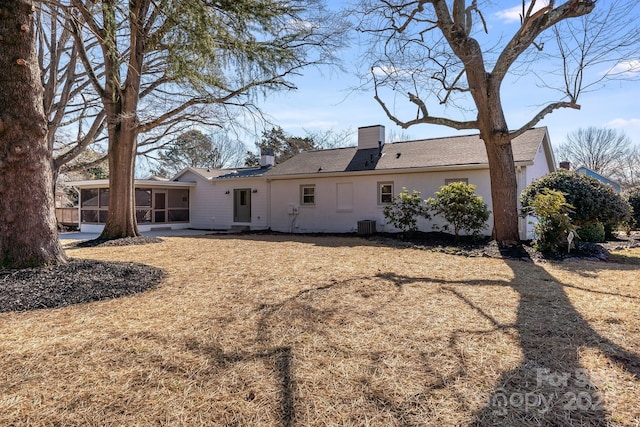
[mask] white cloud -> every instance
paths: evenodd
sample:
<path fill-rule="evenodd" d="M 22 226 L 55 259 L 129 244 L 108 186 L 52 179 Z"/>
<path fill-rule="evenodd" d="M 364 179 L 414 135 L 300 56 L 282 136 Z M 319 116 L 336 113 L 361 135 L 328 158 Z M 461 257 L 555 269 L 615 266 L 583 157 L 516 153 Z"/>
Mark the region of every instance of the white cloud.
<path fill-rule="evenodd" d="M 522 11 L 523 11 L 522 4 L 516 6 L 496 12 L 495 15 L 498 19 L 502 20 L 506 23 L 520 23 Z M 549 5 L 549 0 L 536 0 L 532 14 L 539 10 Z M 527 2 L 524 7 L 525 13 L 530 8 L 531 2 Z"/>
<path fill-rule="evenodd" d="M 608 122 L 607 125 L 613 128 L 625 128 L 636 127 L 640 128 L 640 118 L 625 119 L 621 118 L 617 118 Z"/>
<path fill-rule="evenodd" d="M 396 73 L 396 68 L 392 66 L 376 66 L 372 68 L 372 73 L 376 76 L 387 76 L 392 75 Z"/>
<path fill-rule="evenodd" d="M 640 75 L 640 60 L 630 60 L 628 61 L 623 61 L 617 64 L 605 73 L 608 75 L 630 77 L 634 77 Z"/>
<path fill-rule="evenodd" d="M 394 66 L 376 66 L 372 68 L 372 73 L 376 76 L 382 76 L 386 77 L 395 76 L 409 75 L 411 71 L 407 70 L 400 69 Z"/>
<path fill-rule="evenodd" d="M 319 28 L 319 26 L 311 21 L 300 19 L 289 19 L 289 26 L 292 30 L 297 31 L 305 31 L 310 32 L 314 30 Z"/>

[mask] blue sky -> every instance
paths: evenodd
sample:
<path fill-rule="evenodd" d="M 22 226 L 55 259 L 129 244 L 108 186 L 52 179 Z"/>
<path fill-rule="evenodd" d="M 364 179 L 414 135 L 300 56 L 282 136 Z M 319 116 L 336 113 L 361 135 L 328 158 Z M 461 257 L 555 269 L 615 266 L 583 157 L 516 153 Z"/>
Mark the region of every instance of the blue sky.
<path fill-rule="evenodd" d="M 307 69 L 304 75 L 293 80 L 299 90 L 290 92 L 271 94 L 259 104 L 261 108 L 271 121 L 292 135 L 304 135 L 304 130 L 318 131 L 351 129 L 355 131 L 358 127 L 381 124 L 399 134 L 402 130 L 390 121 L 373 98 L 373 90 L 355 92 L 350 89 L 359 84 L 354 72 L 362 62 L 361 47 L 353 46 L 343 52 L 345 72 L 334 69 Z M 584 94 L 579 100 L 582 110 L 563 109 L 554 111 L 536 126 L 548 126 L 552 142 L 556 146 L 564 141 L 566 134 L 576 129 L 591 126 L 613 127 L 624 131 L 635 143 L 640 144 L 640 80 L 610 82 L 606 87 L 594 92 Z M 556 99 L 540 99 L 541 91 L 529 82 L 505 81 L 502 92 L 504 108 L 511 128 L 519 127 L 536 113 L 543 102 Z M 510 0 L 497 2 L 488 2 L 488 8 L 483 10 L 489 29 L 489 37 L 510 37 L 519 26 L 517 12 L 521 0 Z M 404 132 L 413 139 L 455 135 L 458 131 L 446 127 L 424 124 L 411 127 Z M 397 99 L 393 106 L 401 117 L 408 119 L 415 115 L 415 109 L 405 100 Z M 627 58 L 636 68 L 635 77 L 640 77 L 640 63 L 636 62 L 639 58 Z M 607 67 L 592 71 L 598 73 L 607 72 Z M 337 7 L 341 2 L 333 0 L 332 6 Z M 355 134 L 351 143 L 355 145 Z M 469 134 L 474 131 L 462 131 Z"/>

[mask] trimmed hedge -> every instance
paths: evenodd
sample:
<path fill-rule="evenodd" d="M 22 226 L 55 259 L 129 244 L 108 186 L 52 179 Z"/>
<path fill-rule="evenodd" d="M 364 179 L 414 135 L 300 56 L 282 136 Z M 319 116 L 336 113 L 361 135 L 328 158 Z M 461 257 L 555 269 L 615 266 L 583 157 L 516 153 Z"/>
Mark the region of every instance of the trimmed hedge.
<path fill-rule="evenodd" d="M 420 216 L 429 219 L 430 215 L 424 201 L 420 196 L 420 192 L 415 190 L 411 194 L 407 189 L 403 187 L 402 192 L 395 197 L 390 204 L 385 205 L 383 212 L 386 219 L 396 228 L 400 229 L 404 233 L 411 233 L 417 231 L 417 221 Z"/>
<path fill-rule="evenodd" d="M 441 216 L 450 224 L 442 226 L 443 230 L 448 231 L 450 225 L 453 229 L 455 236 L 459 236 L 460 232 L 463 231 L 475 235 L 487 227 L 486 222 L 490 215 L 487 204 L 483 200 L 481 196 L 475 194 L 476 185 L 460 182 L 456 182 L 441 187 L 435 194 L 435 198 L 430 198 L 425 201 L 428 207 L 433 210 L 436 214 Z"/>
<path fill-rule="evenodd" d="M 587 242 L 594 242 L 596 243 L 601 242 L 605 242 L 606 240 L 605 228 L 602 223 L 595 223 L 582 226 L 577 231 L 578 236 L 580 240 Z"/>
<path fill-rule="evenodd" d="M 632 214 L 633 224 L 630 224 L 636 229 L 640 229 L 640 187 L 636 187 L 628 191 L 627 195 L 628 201 L 631 206 L 633 210 Z"/>
<path fill-rule="evenodd" d="M 560 170 L 548 174 L 534 181 L 524 189 L 521 195 L 522 214 L 527 215 L 532 214 L 532 203 L 537 194 L 541 194 L 545 188 L 561 192 L 565 197 L 567 203 L 573 206 L 573 210 L 569 214 L 573 223 L 578 226 L 582 226 L 599 223 L 613 226 L 628 220 L 631 214 L 631 205 L 610 186 L 603 183 L 592 177 L 567 170 Z"/>

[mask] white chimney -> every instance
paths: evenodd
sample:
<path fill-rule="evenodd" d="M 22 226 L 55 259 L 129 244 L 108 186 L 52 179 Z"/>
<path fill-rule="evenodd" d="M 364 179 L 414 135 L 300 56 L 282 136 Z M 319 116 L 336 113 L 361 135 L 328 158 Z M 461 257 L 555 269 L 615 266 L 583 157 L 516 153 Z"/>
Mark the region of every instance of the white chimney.
<path fill-rule="evenodd" d="M 358 150 L 363 149 L 368 149 L 379 148 L 381 149 L 385 142 L 385 127 L 382 125 L 375 125 L 373 126 L 362 127 L 358 128 Z"/>
<path fill-rule="evenodd" d="M 260 166 L 264 168 L 265 167 L 273 166 L 275 163 L 275 158 L 273 149 L 269 148 L 268 148 L 261 152 Z"/>

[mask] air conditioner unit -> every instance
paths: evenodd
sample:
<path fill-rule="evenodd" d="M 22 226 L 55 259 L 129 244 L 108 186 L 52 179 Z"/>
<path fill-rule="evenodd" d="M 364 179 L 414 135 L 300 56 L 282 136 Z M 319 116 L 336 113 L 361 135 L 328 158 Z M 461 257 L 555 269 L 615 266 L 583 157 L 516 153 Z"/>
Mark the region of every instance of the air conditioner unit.
<path fill-rule="evenodd" d="M 357 222 L 357 230 L 358 235 L 368 235 L 375 234 L 376 230 L 376 221 L 374 220 L 362 220 Z"/>

